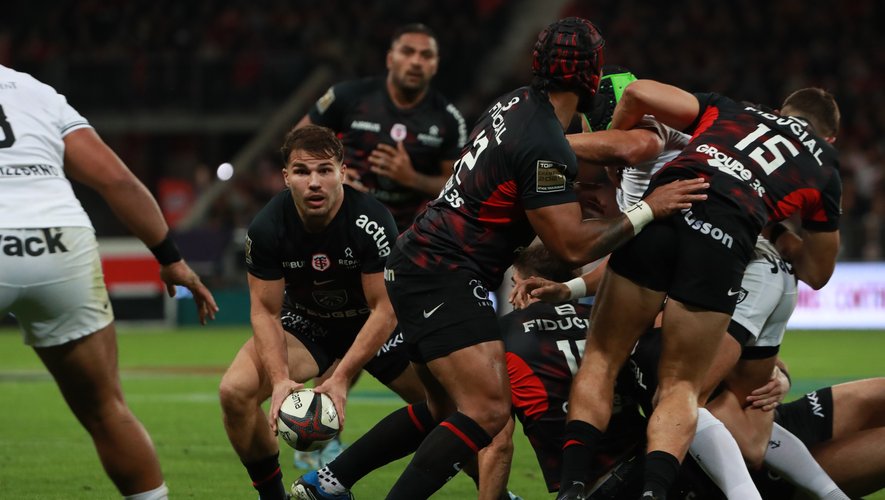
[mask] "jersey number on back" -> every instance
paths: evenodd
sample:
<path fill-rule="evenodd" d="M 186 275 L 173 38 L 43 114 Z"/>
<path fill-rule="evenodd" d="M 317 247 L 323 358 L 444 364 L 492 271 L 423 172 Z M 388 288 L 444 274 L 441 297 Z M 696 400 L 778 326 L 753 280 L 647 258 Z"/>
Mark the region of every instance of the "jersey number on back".
<path fill-rule="evenodd" d="M 461 185 L 461 180 L 459 174 L 465 165 L 470 172 L 474 167 L 479 157 L 489 144 L 489 141 L 484 130 L 476 137 L 472 144 L 473 148 L 466 151 L 458 161 L 454 164 L 452 176 L 447 180 L 446 184 L 440 194 L 453 208 L 458 208 L 464 204 L 464 201 L 455 185 L 456 184 Z"/>
<path fill-rule="evenodd" d="M 750 152 L 749 157 L 755 161 L 765 172 L 768 176 L 775 170 L 784 164 L 786 161 L 779 145 L 786 149 L 791 157 L 795 157 L 799 154 L 799 150 L 786 138 L 778 134 L 774 134 Z M 735 148 L 740 151 L 744 151 L 747 147 L 772 130 L 764 124 L 758 124 L 757 128 L 736 144 Z M 770 160 L 765 157 L 764 147 L 772 155 Z"/>
<path fill-rule="evenodd" d="M 585 349 L 586 339 L 582 339 L 580 340 L 560 340 L 556 342 L 557 347 L 563 354 L 567 362 L 570 371 L 573 377 L 577 373 L 580 361 L 582 359 Z"/>
<path fill-rule="evenodd" d="M 0 104 L 0 148 L 8 148 L 12 146 L 15 141 L 15 137 L 12 130 L 11 125 L 8 121 L 2 106 Z"/>

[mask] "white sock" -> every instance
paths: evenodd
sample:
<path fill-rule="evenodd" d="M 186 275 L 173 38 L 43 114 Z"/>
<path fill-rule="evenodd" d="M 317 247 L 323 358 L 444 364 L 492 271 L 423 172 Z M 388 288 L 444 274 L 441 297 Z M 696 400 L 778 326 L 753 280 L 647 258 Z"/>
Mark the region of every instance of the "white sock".
<path fill-rule="evenodd" d="M 790 482 L 821 499 L 838 499 L 849 500 L 848 496 L 841 490 L 816 461 L 801 440 L 775 422 L 772 432 L 768 448 L 764 457 L 764 463 Z"/>
<path fill-rule="evenodd" d="M 152 490 L 132 495 L 125 496 L 124 500 L 168 500 L 168 489 L 165 482 L 158 487 Z"/>
<path fill-rule="evenodd" d="M 326 493 L 333 495 L 341 495 L 347 493 L 348 489 L 341 484 L 327 466 L 325 466 L 317 471 L 319 482 L 319 487 Z"/>
<path fill-rule="evenodd" d="M 697 428 L 695 436 L 688 451 L 700 466 L 729 499 L 753 500 L 757 499 L 761 500 L 761 496 L 750 476 L 737 443 L 725 426 L 705 408 L 699 408 Z"/>

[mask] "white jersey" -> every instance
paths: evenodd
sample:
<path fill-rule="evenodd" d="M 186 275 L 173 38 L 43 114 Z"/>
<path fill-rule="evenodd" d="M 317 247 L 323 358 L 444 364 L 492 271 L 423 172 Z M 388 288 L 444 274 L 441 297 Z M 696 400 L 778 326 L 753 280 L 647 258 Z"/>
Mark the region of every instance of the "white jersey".
<path fill-rule="evenodd" d="M 87 120 L 69 105 L 64 97 L 49 86 L 40 82 L 31 76 L 0 65 L 0 228 L 92 227 L 91 221 L 75 196 L 71 185 L 64 173 L 64 137 L 72 131 L 90 126 Z"/>
<path fill-rule="evenodd" d="M 650 183 L 652 176 L 656 173 L 667 163 L 676 157 L 688 143 L 690 136 L 660 123 L 647 114 L 636 127 L 650 129 L 657 132 L 664 142 L 664 146 L 661 154 L 653 159 L 631 166 L 625 167 L 622 171 L 621 185 L 616 194 L 618 206 L 622 212 L 641 200 Z"/>

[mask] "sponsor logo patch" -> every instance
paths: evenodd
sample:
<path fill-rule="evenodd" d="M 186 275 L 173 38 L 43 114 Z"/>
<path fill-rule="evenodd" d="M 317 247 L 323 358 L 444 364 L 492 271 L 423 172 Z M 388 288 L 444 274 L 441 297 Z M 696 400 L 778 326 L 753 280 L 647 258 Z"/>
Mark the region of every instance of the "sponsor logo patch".
<path fill-rule="evenodd" d="M 567 183 L 565 175 L 566 165 L 548 160 L 538 160 L 536 166 L 536 192 L 540 193 L 559 192 L 565 191 Z"/>
<path fill-rule="evenodd" d="M 325 94 L 318 99 L 316 103 L 317 108 L 320 114 L 323 114 L 329 107 L 333 103 L 335 99 L 334 88 L 330 87 Z"/>

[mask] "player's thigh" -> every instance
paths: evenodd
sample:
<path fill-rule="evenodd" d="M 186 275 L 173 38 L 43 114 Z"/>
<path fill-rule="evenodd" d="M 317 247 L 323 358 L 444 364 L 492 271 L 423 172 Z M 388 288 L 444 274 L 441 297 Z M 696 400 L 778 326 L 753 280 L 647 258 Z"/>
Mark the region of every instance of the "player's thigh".
<path fill-rule="evenodd" d="M 415 403 L 425 400 L 426 396 L 424 387 L 415 369 L 410 362 L 402 333 L 399 329 L 395 329 L 385 344 L 373 358 L 363 368 L 379 381 L 388 387 L 409 403 Z"/>
<path fill-rule="evenodd" d="M 658 370 L 660 385 L 683 381 L 691 383 L 693 387 L 700 389 L 717 352 L 729 321 L 729 314 L 699 309 L 671 298 L 665 306 L 662 331 L 662 351 Z"/>
<path fill-rule="evenodd" d="M 665 297 L 664 293 L 644 287 L 621 275 L 610 267 L 605 272 L 591 315 L 591 323 L 588 333 L 585 356 L 600 356 L 618 367 L 627 357 L 636 341 L 651 324 L 661 308 Z"/>
<path fill-rule="evenodd" d="M 74 412 L 79 416 L 91 411 L 104 411 L 108 404 L 122 403 L 123 397 L 119 379 L 116 334 L 113 323 L 92 334 L 62 345 L 46 347 L 34 347 L 35 351 L 54 378 L 62 394 Z"/>
<path fill-rule="evenodd" d="M 833 414 L 833 438 L 839 438 L 848 434 L 872 428 L 885 426 L 885 378 L 873 378 L 845 383 L 832 386 Z"/>

